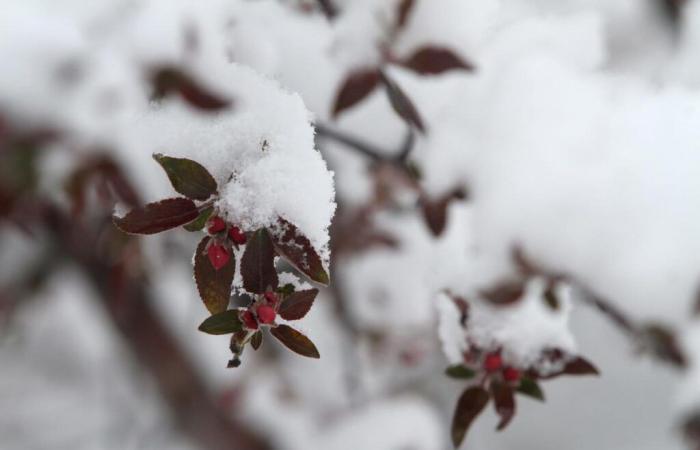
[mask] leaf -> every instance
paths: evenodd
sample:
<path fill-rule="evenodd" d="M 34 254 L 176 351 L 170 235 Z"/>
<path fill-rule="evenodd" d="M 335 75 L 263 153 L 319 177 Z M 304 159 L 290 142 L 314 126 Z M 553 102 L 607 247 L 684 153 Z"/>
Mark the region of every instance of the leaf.
<path fill-rule="evenodd" d="M 476 386 L 467 389 L 463 392 L 458 401 L 454 413 L 451 429 L 451 436 L 455 448 L 459 447 L 473 421 L 483 410 L 487 404 L 490 397 L 488 392 L 480 387 Z"/>
<path fill-rule="evenodd" d="M 448 367 L 445 371 L 445 374 L 449 377 L 457 379 L 472 379 L 475 375 L 475 371 L 461 364 L 457 364 Z"/>
<path fill-rule="evenodd" d="M 291 327 L 282 324 L 270 329 L 271 334 L 281 342 L 281 343 L 294 352 L 304 356 L 317 359 L 320 358 L 318 351 L 312 341 L 298 331 Z"/>
<path fill-rule="evenodd" d="M 329 276 L 324 267 L 320 257 L 307 238 L 291 223 L 279 217 L 277 226 L 271 230 L 271 236 L 273 244 L 278 254 L 283 257 L 298 270 L 308 276 L 311 280 L 324 285 L 328 285 L 330 281 Z"/>
<path fill-rule="evenodd" d="M 463 188 L 458 188 L 434 200 L 429 199 L 427 196 L 423 195 L 421 201 L 422 212 L 426 223 L 434 236 L 437 237 L 441 235 L 445 228 L 447 223 L 447 212 L 449 205 L 453 200 L 466 198 L 466 192 Z"/>
<path fill-rule="evenodd" d="M 687 360 L 677 340 L 675 333 L 663 324 L 654 323 L 645 325 L 643 332 L 648 342 L 649 348 L 657 358 L 679 368 L 683 368 L 687 366 Z"/>
<path fill-rule="evenodd" d="M 374 91 L 378 85 L 380 79 L 379 70 L 375 68 L 356 70 L 350 73 L 339 89 L 334 104 L 332 115 L 334 118 L 338 116 L 340 112 L 357 104 Z"/>
<path fill-rule="evenodd" d="M 224 266 L 217 270 L 212 266 L 206 253 L 207 246 L 212 239 L 208 236 L 203 238 L 197 248 L 194 258 L 194 276 L 199 294 L 207 309 L 213 314 L 221 313 L 227 309 L 231 293 L 231 286 L 235 271 L 235 262 L 236 258 L 232 257 L 229 260 Z"/>
<path fill-rule="evenodd" d="M 192 222 L 188 224 L 184 225 L 184 229 L 191 232 L 200 231 L 203 229 L 207 221 L 213 212 L 213 208 L 210 207 L 203 210 L 197 218 L 197 219 Z"/>
<path fill-rule="evenodd" d="M 541 401 L 545 400 L 544 394 L 539 385 L 536 381 L 530 378 L 523 377 L 520 382 L 519 386 L 517 387 L 516 391 L 522 394 L 530 397 L 537 400 Z"/>
<path fill-rule="evenodd" d="M 153 203 L 134 209 L 121 218 L 115 216 L 113 219 L 114 224 L 121 230 L 130 234 L 154 234 L 186 224 L 198 218 L 199 212 L 196 206 L 192 200 L 185 198 L 172 198 Z"/>
<path fill-rule="evenodd" d="M 216 192 L 217 188 L 217 183 L 209 172 L 200 164 L 192 160 L 184 158 L 176 158 L 165 156 L 161 154 L 154 154 L 153 157 L 164 169 L 174 189 L 179 193 L 191 199 L 204 201 Z"/>
<path fill-rule="evenodd" d="M 552 310 L 556 311 L 560 309 L 560 303 L 558 298 L 556 294 L 555 287 L 556 286 L 554 282 L 550 281 L 547 285 L 543 297 L 547 306 Z"/>
<path fill-rule="evenodd" d="M 426 46 L 419 49 L 404 61 L 400 64 L 406 67 L 421 75 L 433 75 L 440 74 L 447 71 L 454 70 L 474 71 L 474 66 L 466 62 L 450 50 L 446 48 L 431 46 Z"/>
<path fill-rule="evenodd" d="M 154 95 L 155 98 L 162 98 L 169 94 L 176 93 L 192 106 L 205 111 L 217 111 L 232 106 L 232 102 L 228 99 L 222 97 L 212 92 L 178 67 L 160 67 L 154 73 L 152 81 L 155 90 Z"/>
<path fill-rule="evenodd" d="M 395 112 L 409 124 L 419 130 L 420 132 L 425 133 L 425 127 L 421 118 L 416 108 L 413 103 L 404 92 L 397 83 L 392 80 L 382 71 L 379 71 L 380 78 L 384 86 L 391 105 Z"/>
<path fill-rule="evenodd" d="M 558 377 L 562 375 L 571 375 L 575 376 L 592 375 L 599 375 L 600 373 L 594 365 L 585 359 L 579 356 L 572 359 L 568 360 L 562 369 L 556 372 L 541 376 L 544 379 L 550 379 Z"/>
<path fill-rule="evenodd" d="M 262 344 L 262 338 L 263 340 L 262 332 L 263 331 L 259 330 L 251 337 L 251 346 L 252 346 L 254 350 L 258 350 Z"/>
<path fill-rule="evenodd" d="M 203 332 L 214 335 L 220 335 L 234 333 L 242 330 L 242 325 L 239 316 L 239 310 L 226 310 L 226 311 L 212 315 L 201 323 L 198 329 Z"/>
<path fill-rule="evenodd" d="M 397 7 L 397 13 L 396 28 L 399 30 L 405 27 L 415 4 L 415 0 L 399 0 Z"/>
<path fill-rule="evenodd" d="M 513 389 L 506 383 L 498 381 L 492 381 L 490 387 L 496 411 L 501 419 L 496 429 L 498 431 L 503 431 L 511 421 L 515 414 L 515 403 Z"/>
<path fill-rule="evenodd" d="M 245 251 L 241 260 L 241 274 L 245 290 L 252 293 L 263 294 L 270 286 L 274 291 L 278 284 L 278 278 L 274 263 L 275 254 L 270 235 L 266 229 L 262 228 L 254 233 L 246 246 Z"/>
<path fill-rule="evenodd" d="M 522 280 L 507 280 L 502 282 L 490 289 L 486 290 L 480 292 L 481 296 L 493 304 L 501 306 L 510 305 L 520 300 L 523 296 L 525 292 L 525 282 Z"/>
<path fill-rule="evenodd" d="M 278 313 L 284 320 L 298 320 L 304 317 L 308 312 L 312 306 L 315 299 L 319 291 L 316 288 L 308 290 L 298 291 L 291 294 L 281 303 Z"/>
<path fill-rule="evenodd" d="M 572 375 L 599 375 L 600 373 L 598 369 L 591 363 L 585 359 L 581 357 L 577 357 L 567 362 L 562 371 L 563 374 Z"/>

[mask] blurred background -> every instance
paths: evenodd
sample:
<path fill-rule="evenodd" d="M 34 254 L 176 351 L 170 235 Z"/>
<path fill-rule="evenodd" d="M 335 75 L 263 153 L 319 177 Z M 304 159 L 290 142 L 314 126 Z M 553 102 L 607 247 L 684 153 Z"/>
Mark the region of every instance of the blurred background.
<path fill-rule="evenodd" d="M 700 259 L 700 61 L 700 2 L 689 0 L 176 0 L 0 0 L 0 383 L 0 449 L 311 449 L 449 450 L 452 413 L 466 382 L 445 377 L 445 367 L 460 361 L 471 338 L 498 348 L 524 368 L 553 345 L 583 356 L 601 371 L 601 377 L 565 377 L 543 382 L 545 403 L 519 396 L 514 423 L 500 433 L 492 406 L 476 420 L 461 448 L 479 450 L 700 449 L 700 378 L 695 361 L 700 354 L 696 298 Z M 175 230 L 145 238 L 126 235 L 112 225 L 112 213 L 174 195 L 169 181 L 151 155 L 157 151 L 192 157 L 214 172 L 232 173 L 249 161 L 248 148 L 269 140 L 273 152 L 287 152 L 296 158 L 275 166 L 255 166 L 241 194 L 240 221 L 284 213 L 294 215 L 328 261 L 331 279 L 299 326 L 316 344 L 322 359 L 302 359 L 268 338 L 258 352 L 246 351 L 241 367 L 227 370 L 230 337 L 201 334 L 196 328 L 207 316 L 192 276 L 192 255 L 203 233 Z M 516 305 L 494 309 L 465 330 L 445 292 L 484 304 L 485 290 L 518 273 L 510 254 L 515 245 L 552 273 L 565 274 L 556 308 L 542 306 L 543 291 L 534 275 Z M 640 332 L 653 325 L 663 329 L 662 345 Z M 667 364 L 669 347 L 681 354 L 682 364 Z M 217 99 L 231 99 L 231 109 L 221 109 Z"/>

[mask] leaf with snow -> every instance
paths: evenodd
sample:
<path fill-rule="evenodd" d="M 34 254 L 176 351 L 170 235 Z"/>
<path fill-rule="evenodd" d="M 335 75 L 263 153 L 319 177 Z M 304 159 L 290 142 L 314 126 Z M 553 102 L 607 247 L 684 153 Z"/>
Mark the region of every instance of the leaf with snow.
<path fill-rule="evenodd" d="M 189 198 L 202 201 L 207 199 L 217 191 L 217 183 L 209 172 L 200 164 L 190 159 L 169 157 L 161 154 L 154 154 L 153 157 L 162 167 L 165 171 L 174 189 L 179 193 Z"/>
<path fill-rule="evenodd" d="M 312 306 L 315 299 L 319 291 L 316 288 L 308 290 L 298 291 L 291 294 L 281 303 L 278 312 L 281 317 L 286 320 L 298 320 L 304 317 L 308 312 Z"/>
<path fill-rule="evenodd" d="M 312 245 L 308 238 L 305 237 L 295 225 L 279 217 L 277 226 L 270 230 L 271 239 L 278 254 L 283 257 L 298 270 L 308 276 L 311 280 L 324 285 L 328 285 L 330 280 L 327 272 L 324 267 L 320 257 Z"/>
<path fill-rule="evenodd" d="M 301 333 L 293 328 L 283 324 L 270 329 L 270 333 L 284 345 L 295 353 L 308 357 L 319 359 L 320 355 L 313 342 Z"/>
<path fill-rule="evenodd" d="M 275 254 L 269 232 L 265 229 L 261 228 L 252 235 L 246 246 L 245 251 L 241 260 L 241 274 L 243 282 L 243 286 L 246 291 L 253 293 L 262 294 L 270 288 L 273 290 L 277 288 L 278 282 L 278 276 L 276 271 L 274 262 Z"/>
<path fill-rule="evenodd" d="M 192 200 L 185 198 L 172 198 L 148 204 L 142 207 L 135 208 L 123 217 L 113 217 L 114 224 L 121 230 L 130 234 L 154 234 L 184 225 L 198 218 L 199 212 L 197 207 Z"/>
<path fill-rule="evenodd" d="M 231 257 L 224 266 L 217 271 L 212 265 L 207 256 L 206 251 L 208 244 L 213 239 L 207 236 L 203 238 L 197 248 L 194 258 L 194 274 L 195 280 L 199 294 L 206 307 L 210 313 L 215 314 L 225 311 L 228 307 L 235 270 L 235 258 Z"/>
<path fill-rule="evenodd" d="M 489 289 L 483 290 L 480 293 L 483 298 L 496 305 L 501 306 L 511 305 L 518 301 L 524 296 L 526 283 L 522 280 L 506 280 L 501 282 Z"/>
<path fill-rule="evenodd" d="M 467 389 L 463 392 L 458 401 L 454 413 L 451 429 L 452 442 L 456 448 L 460 446 L 467 432 L 475 418 L 481 413 L 486 406 L 490 397 L 488 392 L 480 387 L 476 386 Z"/>

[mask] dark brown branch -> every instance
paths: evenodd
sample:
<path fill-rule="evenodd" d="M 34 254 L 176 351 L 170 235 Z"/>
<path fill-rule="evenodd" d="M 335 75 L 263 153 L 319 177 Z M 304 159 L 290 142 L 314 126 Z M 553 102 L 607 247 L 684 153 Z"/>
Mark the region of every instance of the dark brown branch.
<path fill-rule="evenodd" d="M 223 411 L 214 404 L 205 384 L 188 356 L 168 330 L 152 306 L 154 302 L 144 280 L 130 274 L 130 267 L 122 260 L 113 261 L 98 253 L 98 234 L 82 228 L 74 221 L 52 206 L 45 206 L 45 222 L 62 251 L 80 267 L 98 294 L 98 298 L 121 335 L 135 356 L 154 378 L 179 427 L 203 448 L 214 450 L 265 450 L 272 448 L 239 422 L 231 421 Z M 117 233 L 107 221 L 105 232 Z"/>

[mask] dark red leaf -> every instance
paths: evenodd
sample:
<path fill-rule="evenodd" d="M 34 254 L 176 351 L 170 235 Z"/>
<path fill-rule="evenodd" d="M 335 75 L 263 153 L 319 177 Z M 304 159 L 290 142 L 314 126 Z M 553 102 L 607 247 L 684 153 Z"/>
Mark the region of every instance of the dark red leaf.
<path fill-rule="evenodd" d="M 405 26 L 415 5 L 415 0 L 399 0 L 397 8 L 397 13 L 396 28 L 400 30 Z"/>
<path fill-rule="evenodd" d="M 173 67 L 164 67 L 155 71 L 153 78 L 153 83 L 155 92 L 153 97 L 160 98 L 172 93 L 177 93 L 186 101 L 191 105 L 199 109 L 207 111 L 217 111 L 231 106 L 232 102 L 210 91 L 181 69 Z"/>
<path fill-rule="evenodd" d="M 271 232 L 272 241 L 278 254 L 283 257 L 298 270 L 306 275 L 312 280 L 324 285 L 328 285 L 330 280 L 329 276 L 324 267 L 320 257 L 307 238 L 291 223 L 279 217 L 277 225 Z"/>
<path fill-rule="evenodd" d="M 421 118 L 415 106 L 398 84 L 392 80 L 382 71 L 379 71 L 380 78 L 385 88 L 391 105 L 395 112 L 409 124 L 419 130 L 420 132 L 425 133 L 425 127 Z"/>
<path fill-rule="evenodd" d="M 206 200 L 217 191 L 217 183 L 209 172 L 200 164 L 192 160 L 184 158 L 176 158 L 165 156 L 161 154 L 154 154 L 153 157 L 164 169 L 175 190 L 179 193 L 189 198 L 197 200 Z"/>
<path fill-rule="evenodd" d="M 466 389 L 460 397 L 457 403 L 454 414 L 451 429 L 451 436 L 455 448 L 459 447 L 473 421 L 483 410 L 486 406 L 490 397 L 488 392 L 480 387 L 477 386 Z"/>
<path fill-rule="evenodd" d="M 228 307 L 231 291 L 231 286 L 235 271 L 235 258 L 232 256 L 224 266 L 217 270 L 211 264 L 207 255 L 207 247 L 212 238 L 204 237 L 198 246 L 194 258 L 194 275 L 196 284 L 201 298 L 210 313 L 215 314 L 225 311 Z"/>
<path fill-rule="evenodd" d="M 281 343 L 294 352 L 307 357 L 319 359 L 320 356 L 318 351 L 312 341 L 302 334 L 293 328 L 286 325 L 281 325 L 270 329 L 271 334 L 281 342 Z"/>
<path fill-rule="evenodd" d="M 246 246 L 245 252 L 241 260 L 241 274 L 243 281 L 243 286 L 248 292 L 260 294 L 264 293 L 269 287 L 273 290 L 277 288 L 278 282 L 278 278 L 274 263 L 275 254 L 270 235 L 266 229 L 263 228 L 256 231 L 252 236 Z"/>
<path fill-rule="evenodd" d="M 659 360 L 666 362 L 678 368 L 685 368 L 687 365 L 687 361 L 674 332 L 665 325 L 656 323 L 648 324 L 644 327 L 644 333 L 651 351 Z"/>
<path fill-rule="evenodd" d="M 203 332 L 214 335 L 220 335 L 238 332 L 242 330 L 242 325 L 239 316 L 238 310 L 229 310 L 215 314 L 204 320 L 198 329 Z"/>
<path fill-rule="evenodd" d="M 464 189 L 458 188 L 436 199 L 430 199 L 424 194 L 421 199 L 421 205 L 424 218 L 433 235 L 437 237 L 441 235 L 446 226 L 447 220 L 447 211 L 450 204 L 453 200 L 462 199 L 466 198 L 466 193 Z"/>
<path fill-rule="evenodd" d="M 311 289 L 309 290 L 297 291 L 288 296 L 281 304 L 278 312 L 281 317 L 286 320 L 298 320 L 304 317 L 308 312 L 312 306 L 316 296 L 319 292 L 318 289 Z"/>
<path fill-rule="evenodd" d="M 498 432 L 505 429 L 515 415 L 515 403 L 513 389 L 506 383 L 498 381 L 493 381 L 490 387 L 496 411 L 501 419 L 497 427 Z"/>
<path fill-rule="evenodd" d="M 584 375 L 599 375 L 600 373 L 594 365 L 585 359 L 579 356 L 567 361 L 562 369 L 556 372 L 541 376 L 544 379 L 551 379 L 563 375 L 581 376 Z"/>
<path fill-rule="evenodd" d="M 474 71 L 474 66 L 465 61 L 450 50 L 446 48 L 431 46 L 427 46 L 419 49 L 408 58 L 401 63 L 405 67 L 414 71 L 422 75 L 431 75 L 440 74 L 447 71 L 454 70 Z"/>
<path fill-rule="evenodd" d="M 198 218 L 199 212 L 196 206 L 192 200 L 184 198 L 173 198 L 150 204 L 134 209 L 122 218 L 117 217 L 113 217 L 114 224 L 121 230 L 127 233 L 134 234 L 154 234 L 186 224 Z"/>
<path fill-rule="evenodd" d="M 352 72 L 345 80 L 339 89 L 337 94 L 332 113 L 333 117 L 337 117 L 340 112 L 357 104 L 374 91 L 378 85 L 380 77 L 378 69 L 374 68 L 364 69 Z"/>
<path fill-rule="evenodd" d="M 552 281 L 548 281 L 543 297 L 547 306 L 551 309 L 557 311 L 560 307 L 560 303 L 555 291 L 556 284 Z"/>
<path fill-rule="evenodd" d="M 518 301 L 523 297 L 525 290 L 525 282 L 522 280 L 507 280 L 502 282 L 490 289 L 481 291 L 480 295 L 493 304 L 501 306 L 510 305 Z"/>

